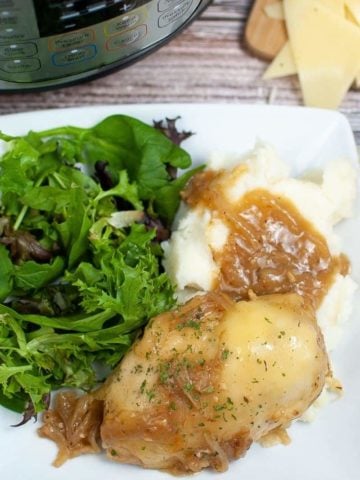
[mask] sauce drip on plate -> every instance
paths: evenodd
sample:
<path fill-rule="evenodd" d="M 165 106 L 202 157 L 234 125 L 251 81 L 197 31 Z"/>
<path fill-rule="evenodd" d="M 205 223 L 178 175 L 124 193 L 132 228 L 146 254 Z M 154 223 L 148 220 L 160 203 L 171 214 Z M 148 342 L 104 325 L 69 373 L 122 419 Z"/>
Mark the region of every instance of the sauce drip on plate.
<path fill-rule="evenodd" d="M 219 192 L 221 173 L 209 170 L 196 175 L 183 195 L 185 202 L 192 207 L 199 207 L 211 209 L 214 215 L 227 226 L 230 232 L 224 246 L 220 252 L 213 251 L 214 260 L 221 267 L 217 286 L 221 291 L 229 293 L 238 299 L 247 298 L 250 289 L 257 295 L 293 292 L 298 293 L 310 302 L 314 307 L 318 307 L 337 274 L 347 275 L 349 268 L 349 261 L 344 255 L 332 256 L 325 239 L 310 222 L 306 220 L 291 201 L 283 197 L 275 195 L 264 189 L 256 189 L 244 194 L 238 202 L 234 203 L 229 201 Z"/>

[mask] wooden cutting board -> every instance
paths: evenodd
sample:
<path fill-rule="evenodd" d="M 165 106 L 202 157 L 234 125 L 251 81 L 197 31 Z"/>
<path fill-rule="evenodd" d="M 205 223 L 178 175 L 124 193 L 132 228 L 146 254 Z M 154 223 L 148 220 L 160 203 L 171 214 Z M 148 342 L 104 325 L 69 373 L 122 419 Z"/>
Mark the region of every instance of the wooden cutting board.
<path fill-rule="evenodd" d="M 287 40 L 287 34 L 284 20 L 270 19 L 266 14 L 264 8 L 267 4 L 276 3 L 276 0 L 255 0 L 254 4 L 245 29 L 245 43 L 249 50 L 255 55 L 266 60 L 271 60 L 275 57 Z"/>

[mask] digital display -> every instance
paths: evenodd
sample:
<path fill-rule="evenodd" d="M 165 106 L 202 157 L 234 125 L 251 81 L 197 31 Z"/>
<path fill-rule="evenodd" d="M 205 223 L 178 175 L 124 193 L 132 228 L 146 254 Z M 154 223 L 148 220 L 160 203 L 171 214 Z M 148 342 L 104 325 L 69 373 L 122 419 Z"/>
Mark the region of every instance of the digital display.
<path fill-rule="evenodd" d="M 68 32 L 79 29 L 102 22 L 126 13 L 137 7 L 150 2 L 151 0 L 69 0 L 62 1 L 53 0 L 34 0 L 34 4 L 35 8 L 40 36 L 45 37 Z"/>

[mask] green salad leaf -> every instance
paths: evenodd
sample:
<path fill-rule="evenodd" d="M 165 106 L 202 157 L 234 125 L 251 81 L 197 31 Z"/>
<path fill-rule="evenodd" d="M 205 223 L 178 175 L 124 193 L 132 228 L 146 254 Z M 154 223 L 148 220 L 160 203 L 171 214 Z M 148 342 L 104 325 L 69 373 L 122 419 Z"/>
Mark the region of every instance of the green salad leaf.
<path fill-rule="evenodd" d="M 4 245 L 0 245 L 0 268 L 1 272 L 0 277 L 0 301 L 6 298 L 11 292 L 13 288 L 13 277 L 14 267 L 9 257 L 9 253 Z"/>
<path fill-rule="evenodd" d="M 178 145 L 164 135 L 165 130 L 152 127 L 136 119 L 122 115 L 113 115 L 91 128 L 66 126 L 40 132 L 31 132 L 21 137 L 12 137 L 0 132 L 0 139 L 8 144 L 0 162 L 0 404 L 17 412 L 25 412 L 24 421 L 48 406 L 50 391 L 65 387 L 76 387 L 85 390 L 92 389 L 100 379 L 95 364 L 112 368 L 118 363 L 151 317 L 175 306 L 174 287 L 161 268 L 162 250 L 158 242 L 160 228 L 162 237 L 169 230 L 180 201 L 180 191 L 198 168 L 177 177 L 174 173 L 178 168 L 187 169 L 191 164 L 190 156 Z M 135 211 L 133 223 L 120 228 L 112 219 L 121 212 Z M 173 120 L 171 132 L 175 132 Z"/>

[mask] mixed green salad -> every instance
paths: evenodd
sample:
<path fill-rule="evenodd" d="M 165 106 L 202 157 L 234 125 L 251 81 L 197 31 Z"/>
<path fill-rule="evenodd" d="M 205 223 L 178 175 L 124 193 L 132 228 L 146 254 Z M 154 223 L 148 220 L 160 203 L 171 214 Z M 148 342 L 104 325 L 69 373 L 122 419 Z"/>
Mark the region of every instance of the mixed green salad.
<path fill-rule="evenodd" d="M 0 133 L 0 139 L 8 143 L 0 162 L 0 404 L 25 415 L 20 425 L 49 406 L 50 391 L 65 387 L 76 387 L 85 390 L 93 388 L 100 379 L 97 366 L 114 368 L 150 318 L 175 306 L 174 287 L 161 268 L 162 249 L 159 242 L 166 238 L 180 199 L 179 193 L 196 170 L 177 176 L 177 169 L 190 168 L 191 158 L 178 144 L 190 134 L 176 131 L 175 120 L 147 125 L 136 119 L 122 115 L 113 115 L 91 128 L 67 126 L 15 137 Z"/>

